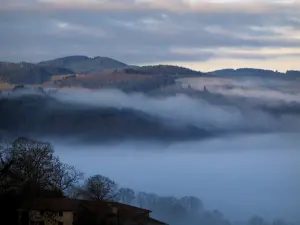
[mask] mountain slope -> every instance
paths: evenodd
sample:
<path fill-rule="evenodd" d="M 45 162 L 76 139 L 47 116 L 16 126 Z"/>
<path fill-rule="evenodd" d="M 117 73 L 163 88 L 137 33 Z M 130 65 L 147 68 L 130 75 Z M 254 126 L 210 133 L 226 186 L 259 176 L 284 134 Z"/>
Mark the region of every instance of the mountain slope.
<path fill-rule="evenodd" d="M 102 71 L 108 69 L 117 69 L 127 67 L 127 65 L 126 64 L 110 58 L 106 57 L 99 57 L 90 58 L 86 56 L 67 56 L 69 57 L 58 58 L 53 60 L 41 62 L 38 64 L 43 65 L 61 67 L 69 69 L 75 72 L 76 73 L 83 73 L 85 74 L 90 73 L 94 73 Z"/>
<path fill-rule="evenodd" d="M 281 73 L 276 71 L 259 69 L 251 68 L 240 68 L 238 69 L 224 69 L 218 70 L 211 72 L 207 73 L 208 75 L 223 76 L 234 76 L 238 77 L 239 76 L 248 76 L 263 77 L 270 76 L 275 77 L 279 77 L 284 75 L 286 73 Z"/>
<path fill-rule="evenodd" d="M 84 107 L 79 103 L 69 103 L 61 100 L 54 95 L 42 94 L 34 94 L 32 93 L 25 95 L 16 94 L 14 98 L 0 98 L 0 133 L 4 136 L 7 134 L 18 136 L 28 136 L 36 138 L 49 137 L 55 138 L 62 136 L 67 139 L 75 139 L 90 142 L 105 142 L 134 139 L 139 140 L 173 141 L 198 139 L 205 138 L 217 135 L 219 131 L 213 132 L 191 126 L 180 126 L 176 127 L 165 122 L 160 118 L 138 110 L 128 108 L 110 107 L 97 107 L 85 105 Z M 15 95 L 12 91 L 11 95 Z"/>
<path fill-rule="evenodd" d="M 154 65 L 152 66 L 146 66 L 130 68 L 124 69 L 126 73 L 140 74 L 157 75 L 202 75 L 203 73 L 183 67 L 168 65 Z"/>
<path fill-rule="evenodd" d="M 0 82 L 6 82 L 12 84 L 41 84 L 45 82 L 46 81 L 50 80 L 53 75 L 58 75 L 73 74 L 73 71 L 69 70 L 69 69 L 51 66 L 45 65 L 40 65 L 21 62 L 23 63 L 14 63 L 0 62 Z"/>

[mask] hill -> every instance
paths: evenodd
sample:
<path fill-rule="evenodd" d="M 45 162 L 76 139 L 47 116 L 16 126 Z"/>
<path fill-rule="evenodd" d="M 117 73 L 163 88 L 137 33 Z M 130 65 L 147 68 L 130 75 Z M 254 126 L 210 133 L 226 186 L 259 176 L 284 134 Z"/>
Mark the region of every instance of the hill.
<path fill-rule="evenodd" d="M 296 78 L 296 79 L 300 79 L 300 71 L 290 70 L 289 69 L 286 73 L 287 77 Z"/>
<path fill-rule="evenodd" d="M 162 75 L 184 75 L 189 76 L 198 75 L 203 75 L 203 73 L 183 67 L 168 65 L 154 65 L 150 66 L 143 66 L 141 67 L 127 68 L 123 70 L 127 73 L 134 74 Z"/>
<path fill-rule="evenodd" d="M 28 63 L 20 62 L 22 63 L 14 63 L 0 62 L 0 82 L 2 83 L 17 84 L 41 84 L 50 79 L 54 75 L 61 74 L 59 75 L 69 74 L 73 74 L 73 71 L 69 70 L 69 69 L 51 66 L 45 65 L 40 65 Z"/>
<path fill-rule="evenodd" d="M 240 68 L 238 69 L 224 69 L 218 70 L 211 72 L 207 73 L 207 75 L 222 76 L 229 76 L 240 77 L 244 76 L 261 77 L 271 77 L 275 78 L 277 77 L 279 78 L 284 76 L 285 75 L 291 76 L 289 75 L 294 74 L 295 74 L 295 71 L 287 71 L 286 73 L 282 73 L 277 71 L 269 70 L 258 69 L 252 68 Z"/>
<path fill-rule="evenodd" d="M 48 94 L 44 92 L 40 92 L 35 93 L 29 89 L 28 94 L 20 95 L 17 90 L 9 94 L 15 98 L 0 97 L 0 134 L 4 136 L 7 134 L 12 134 L 17 136 L 46 137 L 51 137 L 56 138 L 62 135 L 67 139 L 74 139 L 92 142 L 106 142 L 118 140 L 138 139 L 143 140 L 147 140 L 176 141 L 185 139 L 190 140 L 197 138 L 205 138 L 216 135 L 219 131 L 213 132 L 191 126 L 183 128 L 181 126 L 175 127 L 166 123 L 160 118 L 141 111 L 124 107 L 97 107 L 86 105 L 84 107 L 79 103 L 70 103 L 60 100 L 59 94 Z M 20 93 L 25 93 L 26 89 L 20 89 Z"/>
<path fill-rule="evenodd" d="M 175 84 L 176 77 L 170 75 L 136 74 L 120 72 L 110 72 L 112 73 L 104 74 L 99 73 L 93 74 L 87 74 L 66 76 L 59 79 L 53 80 L 54 86 L 59 88 L 70 87 L 74 87 L 91 89 L 114 88 L 119 89 L 126 92 L 151 92 L 151 91 L 166 87 L 166 86 Z"/>
<path fill-rule="evenodd" d="M 126 64 L 110 58 L 106 57 L 102 57 L 98 56 L 99 57 L 90 58 L 86 56 L 69 56 L 67 57 L 59 58 L 48 61 L 41 62 L 38 64 L 43 65 L 45 65 L 59 67 L 65 68 L 73 71 L 76 73 L 81 73 L 88 74 L 98 72 L 109 69 L 115 69 L 124 68 L 128 66 Z"/>
<path fill-rule="evenodd" d="M 132 66 L 107 57 L 96 57 L 92 58 L 80 55 L 74 55 L 41 62 L 36 64 L 23 62 L 19 63 L 0 62 L 0 84 L 6 87 L 17 84 L 37 84 L 45 86 L 64 87 L 103 88 L 117 88 L 126 91 L 152 91 L 159 88 L 174 84 L 177 78 L 197 76 L 214 76 L 243 77 L 248 76 L 264 78 L 300 79 L 300 71 L 289 71 L 282 73 L 275 71 L 250 68 L 228 69 L 217 70 L 209 73 L 204 73 L 179 66 L 167 65 Z"/>

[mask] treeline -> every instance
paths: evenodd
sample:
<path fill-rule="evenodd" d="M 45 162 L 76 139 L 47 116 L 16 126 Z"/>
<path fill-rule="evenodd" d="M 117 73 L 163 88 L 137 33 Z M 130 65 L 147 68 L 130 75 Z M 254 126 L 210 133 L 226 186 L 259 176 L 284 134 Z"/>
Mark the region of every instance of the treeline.
<path fill-rule="evenodd" d="M 40 65 L 21 62 L 23 63 L 10 63 L 0 62 L 0 82 L 6 82 L 12 84 L 41 84 L 49 80 L 50 80 L 53 75 L 62 74 L 73 74 L 74 72 L 70 70 L 63 68 L 56 67 L 44 65 Z"/>
<path fill-rule="evenodd" d="M 152 66 L 143 66 L 141 67 L 127 68 L 123 70 L 127 73 L 134 74 L 135 74 L 162 75 L 183 75 L 190 76 L 194 75 L 197 76 L 202 75 L 204 74 L 198 71 L 192 70 L 188 68 L 178 66 L 166 65 L 154 65 Z"/>
<path fill-rule="evenodd" d="M 79 171 L 73 166 L 64 163 L 60 161 L 59 157 L 55 156 L 53 148 L 51 144 L 25 138 L 19 138 L 10 144 L 1 145 L 0 156 L 0 212 L 2 221 L 9 221 L 9 225 L 18 223 L 11 220 L 17 218 L 16 213 L 18 208 L 22 201 L 38 197 L 55 197 L 62 198 L 67 197 L 72 198 L 92 200 L 106 200 L 119 202 L 152 210 L 153 212 L 152 216 L 169 224 L 182 225 L 184 224 L 197 225 L 203 224 L 208 225 L 230 225 L 231 223 L 217 210 L 210 211 L 205 209 L 202 201 L 196 197 L 190 196 L 186 196 L 179 199 L 171 196 L 159 196 L 155 194 L 141 192 L 137 192 L 128 188 L 119 188 L 117 183 L 109 178 L 98 174 L 85 178 L 83 173 Z M 254 217 L 249 220 L 248 225 L 284 225 L 289 224 L 282 220 L 277 220 L 271 223 L 266 222 L 262 217 Z"/>
<path fill-rule="evenodd" d="M 157 140 L 161 141 L 197 139 L 205 138 L 214 135 L 213 132 L 193 126 L 182 128 L 180 127 L 170 126 L 159 118 L 150 114 L 129 108 L 105 107 L 95 107 L 83 106 L 78 103 L 67 103 L 62 101 L 50 94 L 45 94 L 41 91 L 22 95 L 11 93 L 11 97 L 0 97 L 0 131 L 16 136 L 27 135 L 33 137 L 59 137 L 62 135 L 67 139 L 79 138 L 90 143 L 93 142 L 108 142 L 118 140 L 138 139 L 141 140 Z"/>

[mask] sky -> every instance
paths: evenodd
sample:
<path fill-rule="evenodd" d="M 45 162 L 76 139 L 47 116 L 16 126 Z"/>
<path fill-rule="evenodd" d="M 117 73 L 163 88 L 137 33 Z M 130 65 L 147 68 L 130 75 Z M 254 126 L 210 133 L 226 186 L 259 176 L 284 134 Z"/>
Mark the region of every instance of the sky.
<path fill-rule="evenodd" d="M 300 0 L 0 0 L 0 27 L 1 31 L 0 42 L 0 61 L 21 61 L 36 62 L 69 55 L 105 56 L 113 58 L 129 64 L 139 65 L 160 64 L 171 64 L 183 66 L 202 71 L 211 71 L 216 69 L 248 67 L 261 68 L 283 71 L 290 70 L 300 70 Z"/>

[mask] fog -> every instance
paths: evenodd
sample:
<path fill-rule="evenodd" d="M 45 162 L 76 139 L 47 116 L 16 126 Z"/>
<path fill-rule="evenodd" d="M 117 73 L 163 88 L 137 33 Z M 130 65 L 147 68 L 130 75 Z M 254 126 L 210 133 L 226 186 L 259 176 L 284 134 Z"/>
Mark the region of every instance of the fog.
<path fill-rule="evenodd" d="M 219 209 L 229 218 L 235 220 L 247 220 L 254 215 L 261 215 L 267 219 L 286 218 L 290 220 L 299 221 L 300 195 L 300 141 L 296 135 L 277 134 L 279 135 L 254 135 L 241 138 L 217 139 L 200 142 L 190 142 L 171 145 L 167 147 L 156 144 L 129 143 L 112 146 L 102 146 L 92 147 L 55 145 L 57 152 L 64 161 L 75 165 L 87 174 L 100 173 L 110 177 L 115 180 L 122 186 L 166 196 L 173 195 L 179 197 L 190 195 L 198 197 L 203 200 L 206 208 L 211 209 Z"/>
<path fill-rule="evenodd" d="M 87 90 L 62 90 L 55 94 L 27 93 L 11 94 L 1 98 L 0 120 L 0 133 L 3 137 L 14 136 L 25 136 L 51 142 L 54 146 L 56 153 L 64 162 L 74 165 L 88 175 L 99 173 L 109 177 L 119 183 L 120 186 L 167 196 L 198 196 L 208 209 L 217 209 L 223 212 L 228 219 L 245 221 L 254 215 L 260 215 L 270 220 L 281 218 L 293 221 L 300 221 L 300 110 L 298 82 L 277 80 L 266 84 L 266 80 L 258 79 L 226 82 L 219 78 L 202 78 L 198 81 L 193 79 L 184 82 L 192 84 L 192 88 L 201 90 L 205 84 L 208 88 L 210 93 L 200 92 L 192 96 L 185 92 L 172 96 L 152 96 L 140 93 L 126 93 L 116 90 L 91 91 Z"/>
<path fill-rule="evenodd" d="M 202 78 L 190 78 L 181 80 L 185 85 L 189 84 L 195 89 L 202 90 L 205 85 L 211 92 L 223 94 L 227 96 L 237 96 L 249 98 L 253 98 L 257 100 L 273 101 L 296 102 L 300 103 L 300 82 L 292 80 L 285 78 L 251 77 L 210 77 L 206 77 Z"/>

